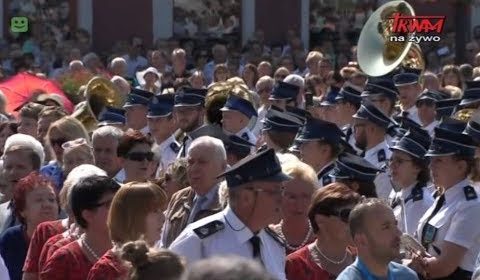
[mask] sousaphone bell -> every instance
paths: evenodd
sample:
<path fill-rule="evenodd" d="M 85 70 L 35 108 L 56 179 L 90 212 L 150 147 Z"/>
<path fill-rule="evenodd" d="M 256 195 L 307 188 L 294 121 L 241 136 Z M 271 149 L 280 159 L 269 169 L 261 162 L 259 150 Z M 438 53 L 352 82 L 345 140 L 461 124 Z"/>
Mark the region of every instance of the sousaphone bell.
<path fill-rule="evenodd" d="M 357 60 L 360 67 L 363 72 L 370 76 L 382 76 L 391 72 L 401 65 L 407 68 L 425 69 L 425 62 L 419 45 L 408 41 L 408 36 L 413 34 L 397 34 L 393 32 L 393 14 L 398 13 L 404 16 L 416 16 L 413 8 L 405 1 L 391 1 L 381 6 L 373 13 L 365 24 L 361 32 L 358 43 L 357 52 Z M 405 36 L 406 41 L 402 42 L 390 41 L 391 36 Z"/>

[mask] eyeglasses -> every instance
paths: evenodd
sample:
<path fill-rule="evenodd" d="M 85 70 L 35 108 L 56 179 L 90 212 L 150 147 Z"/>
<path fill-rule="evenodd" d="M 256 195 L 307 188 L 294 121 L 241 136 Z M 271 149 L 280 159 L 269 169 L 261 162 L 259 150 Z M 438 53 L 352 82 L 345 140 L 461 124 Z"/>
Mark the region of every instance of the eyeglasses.
<path fill-rule="evenodd" d="M 153 161 L 154 155 L 154 153 L 152 152 L 133 152 L 126 155 L 126 159 L 133 161 L 136 161 L 141 162 L 145 160 L 149 161 Z"/>
<path fill-rule="evenodd" d="M 63 138 L 60 138 L 56 139 L 50 139 L 50 142 L 52 147 L 56 145 L 61 147 L 64 143 L 68 141 L 67 139 Z"/>
<path fill-rule="evenodd" d="M 316 214 L 319 214 L 329 216 L 333 216 L 337 217 L 343 222 L 348 223 L 349 221 L 349 217 L 352 210 L 351 208 L 344 208 L 346 209 L 327 211 L 320 211 Z"/>
<path fill-rule="evenodd" d="M 282 196 L 282 198 L 285 194 L 285 188 L 283 185 L 280 189 L 270 190 L 259 188 L 245 188 L 247 189 L 256 192 L 262 192 L 267 194 L 271 196 Z"/>
<path fill-rule="evenodd" d="M 388 160 L 388 164 L 390 165 L 394 164 L 398 164 L 400 165 L 406 162 L 410 162 L 414 160 L 408 159 L 395 158 L 391 158 Z"/>

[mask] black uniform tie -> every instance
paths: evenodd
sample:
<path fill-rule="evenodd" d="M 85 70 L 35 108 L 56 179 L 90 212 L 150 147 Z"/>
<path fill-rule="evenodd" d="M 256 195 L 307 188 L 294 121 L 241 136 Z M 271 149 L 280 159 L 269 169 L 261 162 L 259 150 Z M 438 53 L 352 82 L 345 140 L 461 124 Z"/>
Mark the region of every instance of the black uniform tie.
<path fill-rule="evenodd" d="M 254 236 L 250 238 L 249 242 L 252 244 L 253 252 L 253 257 L 255 258 L 259 258 L 260 256 L 260 238 L 258 236 L 254 235 Z"/>
<path fill-rule="evenodd" d="M 182 148 L 181 157 L 185 157 L 186 155 L 186 143 L 188 140 L 188 136 L 185 136 L 183 139 L 182 144 Z"/>
<path fill-rule="evenodd" d="M 427 226 L 429 221 L 438 213 L 445 202 L 445 195 L 443 194 L 441 195 L 440 195 L 438 200 L 433 211 L 429 217 L 427 219 L 423 227 L 422 232 L 422 236 L 421 241 L 422 239 L 422 244 L 428 251 L 428 244 L 424 242 L 424 238 L 426 233 Z"/>

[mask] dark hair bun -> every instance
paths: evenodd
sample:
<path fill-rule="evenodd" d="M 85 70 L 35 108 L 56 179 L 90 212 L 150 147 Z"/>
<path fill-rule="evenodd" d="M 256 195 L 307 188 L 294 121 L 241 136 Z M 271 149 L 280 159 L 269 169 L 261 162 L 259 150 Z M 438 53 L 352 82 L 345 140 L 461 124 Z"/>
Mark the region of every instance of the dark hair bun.
<path fill-rule="evenodd" d="M 136 241 L 128 242 L 122 246 L 121 253 L 121 257 L 125 260 L 129 262 L 135 267 L 140 267 L 148 263 L 148 254 L 149 250 L 148 246 L 145 241 L 141 240 Z"/>

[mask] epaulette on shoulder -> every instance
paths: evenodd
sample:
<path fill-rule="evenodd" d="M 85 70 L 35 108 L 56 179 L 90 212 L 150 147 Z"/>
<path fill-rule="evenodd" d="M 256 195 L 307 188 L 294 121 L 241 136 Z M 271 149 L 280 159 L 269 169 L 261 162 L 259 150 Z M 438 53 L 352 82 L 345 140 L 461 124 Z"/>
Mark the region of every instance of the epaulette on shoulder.
<path fill-rule="evenodd" d="M 203 239 L 224 229 L 225 227 L 224 223 L 222 221 L 216 220 L 200 226 L 192 230 L 197 234 L 197 236 L 201 239 Z"/>
<path fill-rule="evenodd" d="M 474 188 L 470 186 L 466 186 L 463 188 L 464 190 L 465 197 L 467 201 L 475 199 L 477 199 L 478 196 Z"/>
<path fill-rule="evenodd" d="M 267 227 L 263 230 L 269 235 L 277 242 L 283 247 L 287 247 L 286 246 L 285 240 L 284 240 L 279 236 L 278 235 L 274 230 L 268 227 Z"/>
<path fill-rule="evenodd" d="M 377 154 L 377 158 L 378 162 L 383 162 L 387 160 L 386 157 L 386 153 L 384 149 L 382 149 L 378 151 Z"/>

